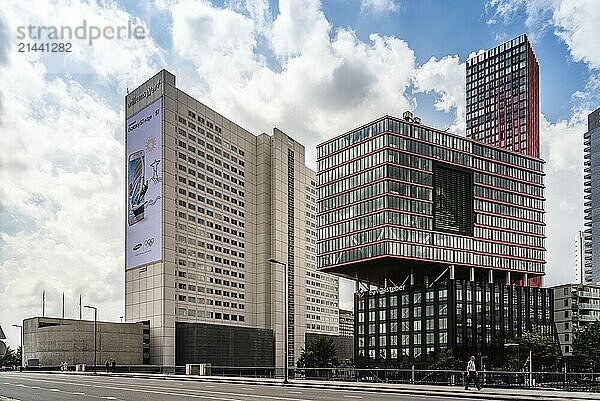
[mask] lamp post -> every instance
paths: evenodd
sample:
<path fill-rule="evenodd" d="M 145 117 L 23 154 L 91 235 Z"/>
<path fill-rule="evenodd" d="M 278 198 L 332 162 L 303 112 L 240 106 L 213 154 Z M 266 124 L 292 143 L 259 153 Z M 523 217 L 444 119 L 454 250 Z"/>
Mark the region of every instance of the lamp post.
<path fill-rule="evenodd" d="M 288 273 L 287 264 L 278 260 L 274 258 L 270 258 L 269 262 L 283 266 L 284 270 L 284 379 L 283 384 L 288 384 L 288 349 L 289 345 L 288 334 L 288 311 Z"/>
<path fill-rule="evenodd" d="M 22 371 L 24 357 L 23 346 L 23 326 L 21 325 L 14 324 L 11 326 L 15 327 L 20 328 L 20 345 L 21 353 L 20 370 Z"/>
<path fill-rule="evenodd" d="M 84 308 L 94 309 L 94 374 L 98 373 L 97 372 L 96 370 L 97 362 L 97 307 L 86 305 L 84 305 Z"/>

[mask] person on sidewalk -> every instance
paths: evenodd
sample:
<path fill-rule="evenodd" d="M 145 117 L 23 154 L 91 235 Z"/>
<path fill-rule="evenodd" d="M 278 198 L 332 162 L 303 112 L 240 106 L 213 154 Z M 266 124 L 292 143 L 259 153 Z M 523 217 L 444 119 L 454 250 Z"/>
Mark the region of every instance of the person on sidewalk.
<path fill-rule="evenodd" d="M 106 373 L 109 373 L 109 368 L 110 364 L 109 360 L 106 360 L 105 366 L 106 368 Z"/>
<path fill-rule="evenodd" d="M 116 373 L 116 361 L 117 360 L 113 359 L 111 365 L 112 363 L 112 369 L 113 373 Z"/>
<path fill-rule="evenodd" d="M 479 383 L 478 377 L 478 373 L 476 369 L 475 360 L 475 356 L 471 356 L 468 362 L 467 366 L 466 375 L 465 390 L 468 390 L 469 383 L 472 381 L 474 382 L 478 390 L 481 390 L 481 387 Z"/>

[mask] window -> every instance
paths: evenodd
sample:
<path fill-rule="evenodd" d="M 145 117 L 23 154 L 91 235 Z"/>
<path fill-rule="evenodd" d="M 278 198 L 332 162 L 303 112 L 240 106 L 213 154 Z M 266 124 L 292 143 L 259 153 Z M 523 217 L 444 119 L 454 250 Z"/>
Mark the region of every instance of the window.
<path fill-rule="evenodd" d="M 472 172 L 451 167 L 436 162 L 433 167 L 433 203 L 434 229 L 440 231 L 446 231 L 469 235 L 473 235 L 473 176 Z"/>

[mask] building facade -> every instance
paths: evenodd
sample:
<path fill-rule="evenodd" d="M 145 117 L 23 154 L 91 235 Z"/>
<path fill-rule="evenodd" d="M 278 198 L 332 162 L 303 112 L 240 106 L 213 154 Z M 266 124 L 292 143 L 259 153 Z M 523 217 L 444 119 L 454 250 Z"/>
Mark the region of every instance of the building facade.
<path fill-rule="evenodd" d="M 279 130 L 257 136 L 214 111 L 176 87 L 175 76 L 163 70 L 126 96 L 129 221 L 126 225 L 125 315 L 127 321 L 150 321 L 151 339 L 150 363 L 170 366 L 211 361 L 214 365 L 241 366 L 246 363 L 268 367 L 284 365 L 284 266 L 267 261 L 272 257 L 284 263 L 288 274 L 288 321 L 289 325 L 288 364 L 293 367 L 304 344 L 305 334 L 312 323 L 306 316 L 308 306 L 327 306 L 327 311 L 321 310 L 319 330 L 337 333 L 337 280 L 321 273 L 308 284 L 309 272 L 316 272 L 316 224 L 315 173 L 306 167 L 303 146 Z M 151 230 L 152 207 L 159 207 L 153 235 L 144 232 L 143 240 L 132 240 L 139 230 Z M 156 137 L 136 138 L 137 132 L 153 126 L 152 115 L 158 121 Z M 214 349 L 227 349 L 226 357 L 218 359 Z M 149 257 L 157 243 L 160 247 L 153 258 Z M 154 185 L 161 187 L 156 194 Z M 151 147 L 156 144 L 160 152 Z"/>
<path fill-rule="evenodd" d="M 340 336 L 347 336 L 351 337 L 354 336 L 354 311 L 344 310 L 340 309 L 339 314 L 339 332 Z"/>
<path fill-rule="evenodd" d="M 477 351 L 491 356 L 503 354 L 497 344 L 527 330 L 552 331 L 551 291 L 540 288 L 545 270 L 544 175 L 543 160 L 434 129 L 408 119 L 386 116 L 322 144 L 318 148 L 319 226 L 318 257 L 320 270 L 379 287 L 379 291 L 357 292 L 355 302 L 355 338 L 356 360 L 371 364 L 399 363 L 398 355 L 414 362 L 426 362 L 439 350 L 449 347 L 460 355 Z M 407 307 L 408 315 L 398 309 L 399 305 Z M 402 299 L 390 298 L 392 292 Z"/>
<path fill-rule="evenodd" d="M 38 359 L 42 367 L 56 367 L 65 362 L 70 365 L 83 364 L 93 366 L 94 360 L 94 321 L 43 317 L 33 317 L 23 321 L 23 359 L 25 363 L 30 359 Z M 98 321 L 96 332 L 96 359 L 99 366 L 103 367 L 106 360 L 115 360 L 119 366 L 124 365 L 140 365 L 144 363 L 146 347 L 148 338 L 144 338 L 146 328 L 144 323 L 124 323 L 104 322 Z"/>
<path fill-rule="evenodd" d="M 586 274 L 585 253 L 585 235 L 583 231 L 577 231 L 575 239 L 575 284 L 585 284 L 591 282 L 591 271 L 588 270 L 588 274 Z"/>
<path fill-rule="evenodd" d="M 589 324 L 600 319 L 600 286 L 594 285 L 585 285 L 577 283 L 556 286 L 552 288 L 554 292 L 554 319 L 557 333 L 563 357 L 564 356 L 572 356 L 573 349 L 572 345 L 574 337 Z"/>
<path fill-rule="evenodd" d="M 584 279 L 585 283 L 600 284 L 600 216 L 598 213 L 600 206 L 600 107 L 588 115 L 588 130 L 584 135 L 584 216 L 585 220 L 584 243 L 584 250 L 585 254 L 584 263 Z"/>
<path fill-rule="evenodd" d="M 468 59 L 466 63 L 466 111 L 467 137 L 539 158 L 540 153 L 539 130 L 539 66 L 530 43 L 525 34 Z"/>

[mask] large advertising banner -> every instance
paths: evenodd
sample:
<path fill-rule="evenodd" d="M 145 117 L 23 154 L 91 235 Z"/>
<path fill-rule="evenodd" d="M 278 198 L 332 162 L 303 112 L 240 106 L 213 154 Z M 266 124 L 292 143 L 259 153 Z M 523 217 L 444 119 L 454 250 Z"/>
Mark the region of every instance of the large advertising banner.
<path fill-rule="evenodd" d="M 126 190 L 127 194 L 126 215 L 126 270 L 161 260 L 162 256 L 162 97 L 127 120 L 126 125 L 126 153 L 127 173 Z"/>

